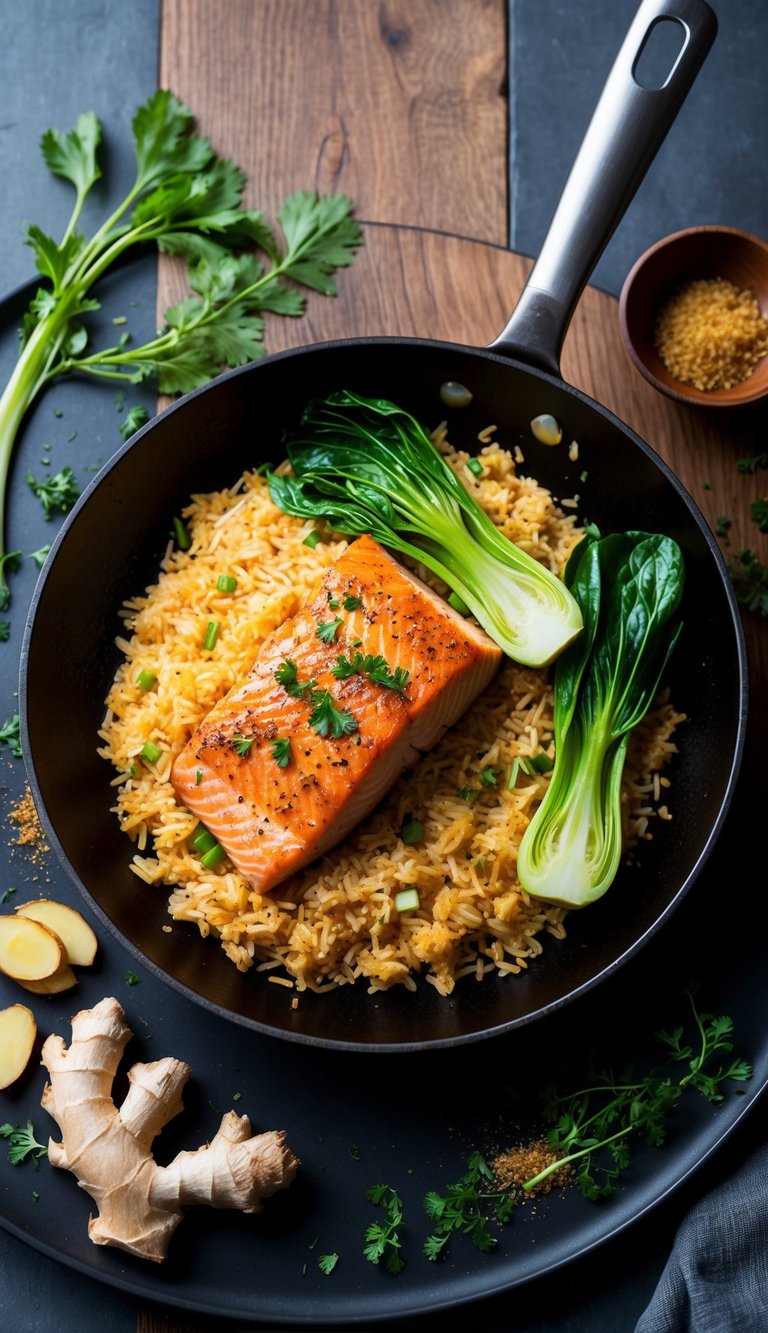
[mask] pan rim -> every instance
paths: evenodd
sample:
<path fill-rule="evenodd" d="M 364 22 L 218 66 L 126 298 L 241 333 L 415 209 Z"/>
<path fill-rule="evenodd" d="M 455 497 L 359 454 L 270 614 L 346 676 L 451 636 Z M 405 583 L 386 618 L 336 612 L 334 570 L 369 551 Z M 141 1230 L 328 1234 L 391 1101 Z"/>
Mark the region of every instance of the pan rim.
<path fill-rule="evenodd" d="M 116 449 L 86 488 L 60 528 L 36 585 L 27 614 L 20 656 L 19 706 L 22 746 L 28 781 L 50 846 L 71 882 L 110 935 L 162 983 L 225 1020 L 275 1039 L 333 1050 L 401 1054 L 473 1044 L 499 1037 L 552 1015 L 600 985 L 639 953 L 668 921 L 693 886 L 719 838 L 732 801 L 744 753 L 748 704 L 748 678 L 745 636 L 733 588 L 717 541 L 693 498 L 663 458 L 625 422 L 579 388 L 546 371 L 489 348 L 432 339 L 386 335 L 339 339 L 300 345 L 229 370 L 177 399 Z M 686 507 L 715 564 L 725 596 L 735 641 L 738 696 L 733 752 L 717 815 L 695 862 L 663 910 L 637 939 L 601 970 L 568 993 L 531 1012 L 480 1030 L 427 1040 L 382 1042 L 328 1037 L 273 1026 L 222 1006 L 167 972 L 122 933 L 91 894 L 70 861 L 47 810 L 31 746 L 29 722 L 28 665 L 38 608 L 60 549 L 90 499 L 138 442 L 163 422 L 218 387 L 269 365 L 319 352 L 326 354 L 351 348 L 394 346 L 424 348 L 474 356 L 525 373 L 570 395 L 603 418 L 634 445 L 660 473 Z"/>

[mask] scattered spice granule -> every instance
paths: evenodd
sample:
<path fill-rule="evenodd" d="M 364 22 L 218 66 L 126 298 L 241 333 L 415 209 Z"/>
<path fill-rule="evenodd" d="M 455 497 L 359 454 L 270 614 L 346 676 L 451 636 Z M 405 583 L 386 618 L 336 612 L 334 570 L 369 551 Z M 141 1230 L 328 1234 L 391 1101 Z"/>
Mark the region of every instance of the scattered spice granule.
<path fill-rule="evenodd" d="M 768 352 L 768 319 L 761 314 L 755 295 L 750 291 L 740 289 L 725 278 L 692 280 L 678 288 L 662 307 L 657 320 L 654 339 L 656 348 L 668 371 L 678 380 L 692 385 L 700 390 L 727 389 L 748 379 L 757 364 Z"/>
<path fill-rule="evenodd" d="M 502 1189 L 522 1192 L 522 1185 L 558 1160 L 559 1154 L 542 1139 L 508 1148 L 493 1159 L 490 1164 L 497 1184 Z M 569 1185 L 574 1177 L 571 1166 L 562 1166 L 531 1190 L 524 1193 L 523 1197 L 532 1197 L 538 1194 L 548 1194 L 552 1189 Z"/>
<path fill-rule="evenodd" d="M 10 819 L 18 826 L 19 834 L 16 840 L 17 845 L 30 847 L 35 860 L 41 858 L 50 852 L 50 848 L 46 841 L 30 789 L 26 787 L 23 794 L 10 810 Z"/>

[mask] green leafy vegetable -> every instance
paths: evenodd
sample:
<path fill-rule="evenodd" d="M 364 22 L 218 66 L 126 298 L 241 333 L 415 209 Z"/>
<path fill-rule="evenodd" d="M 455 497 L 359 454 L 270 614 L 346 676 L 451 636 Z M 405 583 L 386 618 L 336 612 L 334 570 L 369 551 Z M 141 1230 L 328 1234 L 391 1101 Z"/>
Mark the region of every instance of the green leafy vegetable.
<path fill-rule="evenodd" d="M 735 586 L 735 592 L 738 603 L 747 609 L 768 618 L 768 565 L 764 564 L 751 549 L 744 549 L 736 553 L 737 564 L 729 564 L 728 572 Z"/>
<path fill-rule="evenodd" d="M 273 756 L 278 766 L 282 769 L 286 768 L 290 763 L 292 759 L 292 750 L 290 738 L 276 738 L 270 742 Z"/>
<path fill-rule="evenodd" d="M 339 1260 L 339 1254 L 335 1253 L 326 1254 L 318 1256 L 317 1261 L 318 1266 L 325 1275 L 329 1275 L 333 1272 L 337 1265 Z"/>
<path fill-rule="evenodd" d="M 237 731 L 233 735 L 232 740 L 233 746 L 237 754 L 241 757 L 247 756 L 254 742 L 254 737 L 247 738 Z"/>
<path fill-rule="evenodd" d="M 263 312 L 296 317 L 304 311 L 305 298 L 295 284 L 326 295 L 335 295 L 333 272 L 351 263 L 362 238 L 345 196 L 320 197 L 302 190 L 290 196 L 278 212 L 282 241 L 258 211 L 242 207 L 245 176 L 233 162 L 217 157 L 207 139 L 192 133 L 193 115 L 169 90 L 158 90 L 137 110 L 132 124 L 136 161 L 135 180 L 125 197 L 88 239 L 77 230 L 84 203 L 100 174 L 97 153 L 101 137 L 101 125 L 92 111 L 80 116 L 71 132 L 48 129 L 40 140 L 43 157 L 51 171 L 73 184 L 75 195 L 71 216 L 58 242 L 35 224 L 27 226 L 26 237 L 42 280 L 25 316 L 21 354 L 0 402 L 0 476 L 4 477 L 22 419 L 39 392 L 55 378 L 72 372 L 127 385 L 155 376 L 161 393 L 185 392 L 206 382 L 225 366 L 238 366 L 263 355 Z M 165 312 L 164 328 L 146 344 L 133 347 L 126 329 L 115 344 L 91 352 L 84 317 L 100 307 L 91 290 L 120 258 L 150 244 L 185 260 L 191 294 Z M 132 409 L 122 428 L 126 436 L 140 425 L 139 409 Z M 4 525 L 4 484 L 0 501 L 0 530 Z M 0 551 L 0 581 L 6 586 Z"/>
<path fill-rule="evenodd" d="M 38 568 L 42 568 L 49 553 L 51 548 L 51 544 L 45 544 L 33 552 L 29 553 L 28 558 L 33 559 L 35 562 Z"/>
<path fill-rule="evenodd" d="M 638 1079 L 625 1069 L 616 1075 L 612 1069 L 594 1072 L 587 1087 L 565 1095 L 551 1090 L 544 1112 L 553 1127 L 548 1137 L 551 1145 L 561 1156 L 523 1186 L 528 1192 L 565 1165 L 577 1164 L 575 1182 L 586 1198 L 596 1200 L 614 1192 L 618 1179 L 630 1160 L 629 1136 L 640 1132 L 651 1146 L 662 1146 L 667 1135 L 667 1121 L 687 1088 L 693 1088 L 714 1104 L 724 1099 L 724 1083 L 747 1081 L 753 1072 L 749 1063 L 738 1057 L 721 1062 L 723 1054 L 730 1056 L 733 1050 L 731 1017 L 699 1013 L 693 998 L 689 993 L 695 1033 L 691 1042 L 685 1039 L 683 1025 L 655 1034 L 667 1057 L 665 1065 Z M 678 1078 L 679 1066 L 686 1066 L 687 1072 Z"/>
<path fill-rule="evenodd" d="M 342 619 L 337 617 L 331 621 L 318 624 L 317 631 L 317 637 L 327 645 L 333 644 L 336 637 L 338 630 L 343 623 Z"/>
<path fill-rule="evenodd" d="M 764 452 L 738 460 L 737 465 L 738 471 L 742 473 L 752 473 L 756 472 L 758 468 L 768 468 L 768 450 Z"/>
<path fill-rule="evenodd" d="M 514 659 L 538 667 L 550 661 L 578 634 L 582 623 L 578 606 L 562 582 L 502 535 L 435 449 L 426 431 L 412 416 L 387 400 L 367 399 L 346 391 L 307 406 L 300 429 L 287 442 L 293 475 L 267 474 L 271 497 L 281 510 L 303 518 L 324 518 L 333 529 L 354 536 L 367 533 L 385 545 L 426 565 L 452 588 L 501 647 Z"/>
<path fill-rule="evenodd" d="M 517 861 L 521 885 L 533 896 L 577 908 L 601 898 L 615 877 L 621 855 L 620 783 L 629 735 L 653 702 L 661 676 L 680 631 L 679 609 L 685 572 L 678 544 L 666 537 L 636 531 L 599 538 L 589 535 L 576 547 L 566 566 L 565 580 L 580 605 L 584 620 L 584 635 L 558 659 L 555 669 L 555 762 L 549 787 L 522 840 Z"/>
<path fill-rule="evenodd" d="M 349 594 L 344 599 L 344 608 L 347 612 L 351 612 L 363 606 L 361 598 L 353 594 Z"/>
<path fill-rule="evenodd" d="M 132 971 L 126 970 L 124 974 L 124 979 L 127 985 L 131 987 L 140 984 L 140 977 Z"/>
<path fill-rule="evenodd" d="M 424 1244 L 424 1252 L 428 1259 L 435 1261 L 442 1255 L 452 1234 L 458 1231 L 468 1235 L 474 1246 L 486 1254 L 498 1244 L 497 1237 L 489 1231 L 489 1223 L 492 1219 L 484 1206 L 489 1202 L 495 1205 L 493 1214 L 499 1223 L 504 1224 L 510 1220 L 515 1206 L 514 1197 L 507 1192 L 488 1189 L 494 1180 L 493 1173 L 481 1154 L 476 1152 L 469 1157 L 466 1172 L 459 1181 L 448 1186 L 444 1196 L 432 1190 L 424 1198 L 423 1205 L 433 1224 L 433 1230 Z"/>
<path fill-rule="evenodd" d="M 16 757 L 21 758 L 23 755 L 20 733 L 20 717 L 17 712 L 0 724 L 0 744 L 5 744 L 9 746 Z"/>
<path fill-rule="evenodd" d="M 123 439 L 127 440 L 149 420 L 149 413 L 145 406 L 141 405 L 135 405 L 128 412 L 124 420 L 119 427 L 120 433 Z"/>
<path fill-rule="evenodd" d="M 762 497 L 752 502 L 750 509 L 751 516 L 761 532 L 768 533 L 768 498 Z"/>
<path fill-rule="evenodd" d="M 403 1220 L 403 1207 L 402 1200 L 395 1191 L 386 1185 L 380 1184 L 366 1190 L 366 1197 L 371 1203 L 384 1209 L 385 1219 L 383 1223 L 373 1222 L 365 1230 L 365 1240 L 364 1255 L 371 1263 L 380 1263 L 383 1258 L 387 1273 L 396 1275 L 406 1266 L 400 1254 L 401 1242 L 398 1230 Z"/>
<path fill-rule="evenodd" d="M 55 512 L 68 513 L 79 497 L 80 492 L 71 467 L 66 465 L 61 471 L 41 481 L 37 481 L 31 473 L 26 476 L 27 483 L 42 504 L 45 520 L 50 521 Z"/>
<path fill-rule="evenodd" d="M 347 734 L 352 734 L 358 730 L 358 723 L 354 716 L 347 711 L 337 707 L 333 698 L 328 689 L 314 691 L 311 697 L 313 709 L 309 719 L 310 725 L 323 737 L 330 735 L 335 739 Z"/>
<path fill-rule="evenodd" d="M 39 1165 L 39 1159 L 47 1155 L 47 1148 L 36 1141 L 34 1128 L 32 1122 L 28 1120 L 25 1127 L 13 1126 L 8 1123 L 0 1125 L 0 1137 L 8 1139 L 8 1159 L 11 1165 L 17 1166 L 26 1159 L 30 1160 L 36 1171 Z"/>

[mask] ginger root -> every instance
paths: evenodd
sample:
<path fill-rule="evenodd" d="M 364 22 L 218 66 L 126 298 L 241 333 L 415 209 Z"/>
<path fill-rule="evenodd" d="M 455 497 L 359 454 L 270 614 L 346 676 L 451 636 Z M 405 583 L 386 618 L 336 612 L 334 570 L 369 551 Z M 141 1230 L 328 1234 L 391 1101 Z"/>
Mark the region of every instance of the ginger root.
<path fill-rule="evenodd" d="M 48 1155 L 52 1165 L 71 1170 L 97 1205 L 98 1216 L 90 1219 L 88 1233 L 94 1244 L 113 1245 L 141 1257 L 161 1262 L 186 1205 L 202 1204 L 251 1212 L 261 1211 L 263 1199 L 291 1184 L 299 1163 L 285 1144 L 284 1133 L 272 1131 L 252 1137 L 249 1119 L 228 1111 L 211 1143 L 191 1152 L 180 1152 L 166 1168 L 156 1164 L 150 1151 L 153 1138 L 182 1108 L 181 1091 L 190 1073 L 189 1066 L 172 1058 L 132 1066 L 128 1074 L 130 1089 L 120 1109 L 114 1106 L 111 1085 L 130 1033 L 121 1007 L 115 998 L 105 998 L 91 1010 L 83 1010 L 72 1018 L 72 1040 L 68 1049 L 59 1035 L 48 1036 L 41 1054 L 51 1080 L 43 1092 L 42 1105 L 58 1123 L 63 1142 L 49 1141 Z"/>

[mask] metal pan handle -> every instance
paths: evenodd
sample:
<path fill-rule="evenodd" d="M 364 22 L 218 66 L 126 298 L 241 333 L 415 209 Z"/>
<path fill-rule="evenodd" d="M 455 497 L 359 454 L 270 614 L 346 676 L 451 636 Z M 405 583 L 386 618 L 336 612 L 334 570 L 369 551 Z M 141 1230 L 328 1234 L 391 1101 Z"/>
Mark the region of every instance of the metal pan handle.
<path fill-rule="evenodd" d="M 635 193 L 684 100 L 718 32 L 716 15 L 703 0 L 643 0 L 615 61 L 567 181 L 538 258 L 508 324 L 489 346 L 514 358 L 558 375 L 561 346 L 577 302 L 598 260 Z M 682 47 L 663 88 L 644 88 L 636 79 L 637 64 L 655 26 L 661 20 L 676 20 L 684 30 Z"/>

